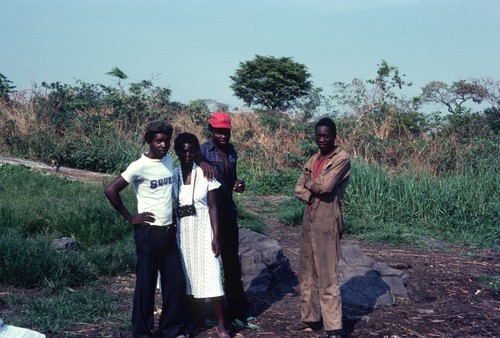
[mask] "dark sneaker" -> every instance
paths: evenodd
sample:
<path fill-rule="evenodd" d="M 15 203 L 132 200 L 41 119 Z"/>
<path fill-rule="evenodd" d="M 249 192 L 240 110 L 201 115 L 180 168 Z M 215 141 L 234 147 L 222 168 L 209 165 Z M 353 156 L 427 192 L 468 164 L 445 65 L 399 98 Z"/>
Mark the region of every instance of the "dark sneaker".
<path fill-rule="evenodd" d="M 307 323 L 303 322 L 299 322 L 299 323 L 292 325 L 287 328 L 289 331 L 302 332 L 308 332 L 319 331 L 321 328 L 321 324 L 318 322 L 313 322 Z"/>

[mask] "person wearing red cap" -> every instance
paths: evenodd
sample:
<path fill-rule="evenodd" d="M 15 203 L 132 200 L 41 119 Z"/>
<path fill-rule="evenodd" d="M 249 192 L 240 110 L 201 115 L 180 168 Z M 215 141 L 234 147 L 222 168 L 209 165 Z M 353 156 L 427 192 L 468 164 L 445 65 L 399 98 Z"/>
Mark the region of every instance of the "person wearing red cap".
<path fill-rule="evenodd" d="M 221 183 L 221 187 L 216 190 L 216 197 L 219 213 L 219 218 L 221 254 L 224 274 L 224 287 L 227 305 L 227 317 L 234 320 L 239 319 L 243 324 L 247 322 L 249 305 L 241 279 L 241 267 L 238 254 L 239 234 L 236 205 L 233 199 L 233 192 L 242 193 L 245 189 L 245 183 L 237 178 L 236 168 L 237 164 L 237 153 L 234 147 L 230 142 L 231 132 L 231 118 L 227 112 L 214 112 L 209 119 L 209 130 L 212 136 L 209 141 L 201 145 L 200 152 L 204 159 L 215 167 L 215 178 Z"/>

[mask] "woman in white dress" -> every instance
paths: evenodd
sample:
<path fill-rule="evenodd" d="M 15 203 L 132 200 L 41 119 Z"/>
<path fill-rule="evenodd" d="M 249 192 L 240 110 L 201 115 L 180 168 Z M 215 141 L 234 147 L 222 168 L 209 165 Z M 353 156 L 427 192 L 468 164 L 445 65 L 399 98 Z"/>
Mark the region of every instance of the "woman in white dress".
<path fill-rule="evenodd" d="M 214 311 L 217 323 L 216 331 L 219 338 L 231 338 L 225 329 L 223 312 L 224 306 L 224 295 L 219 257 L 220 253 L 219 236 L 219 228 L 215 195 L 215 189 L 219 188 L 220 184 L 216 179 L 209 181 L 204 177 L 203 172 L 194 162 L 194 157 L 198 154 L 200 145 L 196 136 L 190 133 L 180 133 L 174 141 L 174 148 L 180 163 L 180 167 L 174 170 L 173 194 L 177 204 L 176 212 L 178 241 L 184 270 L 186 277 L 186 294 L 197 299 L 210 299 L 214 306 Z"/>

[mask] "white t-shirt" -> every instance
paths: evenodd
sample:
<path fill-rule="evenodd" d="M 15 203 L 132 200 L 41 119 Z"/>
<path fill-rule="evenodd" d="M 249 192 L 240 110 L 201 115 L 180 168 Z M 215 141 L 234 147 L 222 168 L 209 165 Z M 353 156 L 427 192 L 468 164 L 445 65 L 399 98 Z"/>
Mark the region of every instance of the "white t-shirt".
<path fill-rule="evenodd" d="M 173 160 L 171 156 L 167 155 L 161 159 L 151 159 L 143 154 L 139 159 L 131 163 L 121 175 L 128 183 L 133 184 L 136 193 L 137 201 L 137 209 L 138 213 L 147 212 L 153 212 L 156 221 L 150 224 L 152 225 L 164 226 L 172 224 L 172 194 L 173 172 Z"/>

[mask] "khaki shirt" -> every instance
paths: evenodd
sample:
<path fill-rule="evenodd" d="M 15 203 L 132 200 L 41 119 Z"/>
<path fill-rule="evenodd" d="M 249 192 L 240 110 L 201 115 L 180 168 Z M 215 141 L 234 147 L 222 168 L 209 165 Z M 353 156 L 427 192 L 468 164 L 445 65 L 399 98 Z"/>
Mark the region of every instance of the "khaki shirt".
<path fill-rule="evenodd" d="M 343 219 L 344 197 L 350 174 L 350 157 L 348 153 L 342 150 L 339 146 L 335 146 L 333 151 L 324 166 L 321 172 L 317 178 L 313 180 L 313 165 L 320 153 L 314 155 L 304 164 L 302 173 L 297 182 L 295 189 L 295 196 L 310 205 L 310 213 L 306 207 L 304 218 L 304 222 L 309 223 L 302 225 L 311 226 L 317 229 L 328 229 L 332 230 L 332 226 L 337 226 L 334 230 L 338 230 L 340 236 L 343 231 L 344 224 Z"/>

